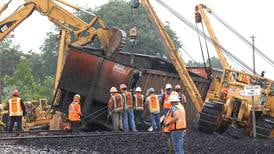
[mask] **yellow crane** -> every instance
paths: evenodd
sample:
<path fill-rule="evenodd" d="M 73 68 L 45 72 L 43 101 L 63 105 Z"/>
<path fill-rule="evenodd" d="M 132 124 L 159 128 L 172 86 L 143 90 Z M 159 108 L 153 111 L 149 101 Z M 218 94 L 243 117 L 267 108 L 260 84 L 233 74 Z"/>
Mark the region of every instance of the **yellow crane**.
<path fill-rule="evenodd" d="M 205 5 L 200 4 L 195 7 L 195 21 L 198 23 L 204 23 L 206 27 L 212 41 L 220 62 L 223 69 L 223 73 L 221 78 L 218 84 L 215 84 L 213 90 L 208 92 L 207 99 L 208 102 L 213 102 L 223 104 L 223 111 L 219 113 L 223 118 L 213 121 L 206 120 L 210 115 L 215 114 L 214 108 L 210 113 L 206 108 L 202 110 L 201 119 L 201 125 L 205 124 L 210 125 L 210 122 L 214 122 L 212 125 L 219 123 L 222 125 L 215 125 L 215 129 L 217 129 L 226 122 L 232 122 L 246 128 L 248 131 L 252 130 L 252 120 L 251 116 L 252 106 L 252 101 L 250 97 L 243 96 L 244 88 L 250 85 L 254 85 L 259 84 L 262 89 L 262 95 L 254 97 L 256 116 L 257 114 L 257 135 L 263 137 L 268 137 L 274 134 L 274 121 L 273 117 L 274 113 L 274 99 L 273 94 L 274 88 L 274 84 L 273 80 L 269 79 L 256 75 L 250 74 L 246 72 L 231 69 L 223 52 L 219 42 L 216 36 L 206 12 L 211 13 L 212 10 Z"/>
<path fill-rule="evenodd" d="M 59 26 L 64 30 L 62 33 L 62 39 L 66 39 L 61 42 L 60 47 L 60 55 L 58 59 L 56 78 L 56 82 L 55 85 L 57 85 L 62 71 L 62 67 L 64 62 L 64 51 L 66 50 L 66 46 L 71 43 L 72 45 L 79 46 L 83 46 L 88 44 L 92 42 L 96 37 L 100 41 L 101 45 L 104 49 L 105 55 L 110 56 L 114 52 L 118 50 L 122 47 L 124 43 L 125 35 L 121 30 L 112 28 L 108 28 L 100 16 L 95 16 L 88 24 L 76 16 L 72 14 L 60 6 L 55 2 L 59 2 L 63 4 L 73 8 L 77 10 L 81 10 L 80 8 L 67 2 L 63 0 L 25 0 L 25 3 L 21 6 L 13 13 L 9 16 L 0 22 L 0 41 L 1 41 L 22 22 L 31 15 L 33 11 L 37 11 L 41 14 L 48 17 L 49 20 Z M 4 11 L 8 6 L 11 0 L 7 3 L 1 6 L 0 13 Z M 75 39 L 72 43 L 69 36 L 68 32 L 72 33 Z M 99 24 L 99 28 L 95 28 L 95 24 Z"/>

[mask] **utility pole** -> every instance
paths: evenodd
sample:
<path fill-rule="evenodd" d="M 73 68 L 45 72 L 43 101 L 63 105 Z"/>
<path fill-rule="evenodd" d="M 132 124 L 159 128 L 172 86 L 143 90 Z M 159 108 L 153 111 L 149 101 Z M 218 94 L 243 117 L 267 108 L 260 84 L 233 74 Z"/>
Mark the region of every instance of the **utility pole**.
<path fill-rule="evenodd" d="M 252 116 L 253 130 L 253 137 L 256 138 L 256 124 L 255 109 L 254 101 L 254 97 L 252 94 Z M 253 35 L 250 37 L 252 38 L 252 42 L 253 56 L 252 55 L 253 59 L 253 72 L 254 76 L 256 74 L 255 65 L 255 48 L 254 41 L 256 37 Z"/>

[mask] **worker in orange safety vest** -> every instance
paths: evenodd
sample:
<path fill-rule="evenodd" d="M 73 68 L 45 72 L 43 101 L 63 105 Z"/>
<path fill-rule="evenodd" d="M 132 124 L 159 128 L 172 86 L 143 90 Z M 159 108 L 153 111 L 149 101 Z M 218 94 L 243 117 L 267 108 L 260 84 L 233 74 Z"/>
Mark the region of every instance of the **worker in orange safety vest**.
<path fill-rule="evenodd" d="M 73 101 L 69 106 L 68 114 L 69 112 L 69 118 L 68 118 L 71 124 L 72 131 L 78 131 L 80 127 L 81 115 L 81 111 L 80 100 L 81 98 L 79 94 L 75 94 L 73 98 Z"/>
<path fill-rule="evenodd" d="M 121 93 L 120 95 L 116 87 L 112 87 L 110 90 L 111 95 L 108 102 L 108 108 L 109 114 L 112 118 L 113 129 L 114 131 L 118 131 L 123 129 L 122 119 L 123 105 L 123 99 Z"/>
<path fill-rule="evenodd" d="M 153 129 L 153 131 L 159 131 L 161 130 L 160 117 L 160 105 L 159 96 L 155 94 L 155 89 L 153 88 L 149 88 L 148 90 L 148 94 L 149 94 L 147 98 L 146 99 L 146 105 L 149 110 L 149 111 L 151 115 L 151 121 Z"/>
<path fill-rule="evenodd" d="M 174 94 L 176 95 L 172 94 L 174 95 L 170 95 L 169 100 L 172 105 L 172 107 L 168 112 L 166 117 L 164 121 L 163 132 L 168 133 L 170 133 L 172 143 L 175 153 L 176 154 L 183 154 L 184 152 L 183 143 L 183 139 L 185 135 L 186 123 L 186 117 L 185 110 L 183 106 L 180 102 L 178 95 Z"/>
<path fill-rule="evenodd" d="M 26 111 L 25 106 L 22 100 L 19 96 L 19 91 L 16 89 L 15 88 L 12 92 L 12 96 L 8 101 L 8 111 L 9 115 L 8 124 L 8 131 L 12 131 L 14 126 L 15 122 L 17 123 L 17 131 L 22 131 L 22 117 L 25 115 Z"/>
<path fill-rule="evenodd" d="M 133 95 L 134 101 L 134 112 L 135 124 L 137 124 L 137 120 L 139 120 L 141 124 L 140 127 L 141 125 L 141 130 L 144 130 L 145 125 L 144 122 L 144 95 L 142 95 L 142 91 L 141 87 L 137 87 L 135 90 L 135 94 Z"/>
<path fill-rule="evenodd" d="M 123 126 L 124 132 L 128 132 L 129 130 L 129 123 L 131 128 L 133 132 L 137 132 L 134 118 L 133 105 L 133 97 L 131 92 L 127 91 L 127 86 L 125 84 L 121 84 L 120 86 L 120 90 L 123 98 L 123 102 L 124 106 L 123 111 Z"/>

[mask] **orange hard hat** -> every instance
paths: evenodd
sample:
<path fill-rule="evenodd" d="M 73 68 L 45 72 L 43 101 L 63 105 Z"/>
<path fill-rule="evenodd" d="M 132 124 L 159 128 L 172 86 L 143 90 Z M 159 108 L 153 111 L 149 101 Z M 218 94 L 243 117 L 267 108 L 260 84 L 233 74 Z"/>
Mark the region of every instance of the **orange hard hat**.
<path fill-rule="evenodd" d="M 19 92 L 18 89 L 14 89 L 12 92 L 12 96 L 19 96 Z"/>
<path fill-rule="evenodd" d="M 120 91 L 122 89 L 126 89 L 128 87 L 124 84 L 121 84 L 120 87 Z"/>

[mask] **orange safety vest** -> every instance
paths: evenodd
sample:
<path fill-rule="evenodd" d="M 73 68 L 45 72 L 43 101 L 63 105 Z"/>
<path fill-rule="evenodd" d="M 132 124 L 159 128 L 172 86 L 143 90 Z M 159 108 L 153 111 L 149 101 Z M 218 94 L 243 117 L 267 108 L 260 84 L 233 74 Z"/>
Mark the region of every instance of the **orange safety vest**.
<path fill-rule="evenodd" d="M 22 116 L 23 114 L 23 110 L 21 104 L 21 98 L 17 97 L 11 97 L 13 98 L 9 99 L 8 104 L 9 102 L 9 116 Z"/>
<path fill-rule="evenodd" d="M 134 95 L 135 99 L 135 103 L 134 106 L 136 110 L 144 110 L 143 101 L 144 103 L 144 96 L 141 94 L 138 93 Z"/>
<path fill-rule="evenodd" d="M 125 91 L 123 94 L 124 98 L 124 102 L 126 110 L 127 109 L 132 109 L 133 107 L 133 101 L 131 92 Z"/>
<path fill-rule="evenodd" d="M 80 104 L 77 102 L 72 102 L 69 106 L 69 120 L 72 121 L 80 121 L 81 109 Z"/>
<path fill-rule="evenodd" d="M 113 109 L 114 112 L 121 112 L 123 110 L 122 95 L 118 93 L 116 93 L 112 95 L 111 100 L 112 98 L 114 108 Z"/>
<path fill-rule="evenodd" d="M 170 109 L 171 107 L 171 105 L 168 99 L 169 99 L 169 95 L 167 94 L 165 94 L 163 100 L 164 98 L 163 108 L 166 109 Z"/>
<path fill-rule="evenodd" d="M 150 112 L 151 113 L 159 113 L 160 111 L 160 106 L 158 96 L 154 94 L 150 95 L 147 99 L 148 99 L 148 104 Z"/>
<path fill-rule="evenodd" d="M 170 120 L 174 117 L 173 116 L 171 112 L 172 108 L 175 107 L 179 110 L 176 111 L 179 112 L 178 120 L 175 122 L 171 123 L 167 126 L 164 126 L 162 130 L 164 133 L 168 133 L 172 131 L 179 130 L 184 130 L 186 127 L 186 125 L 185 110 L 182 104 L 180 103 L 178 103 L 178 104 L 174 106 L 168 111 L 167 116 L 165 119 L 164 123 L 167 122 L 172 121 Z"/>

